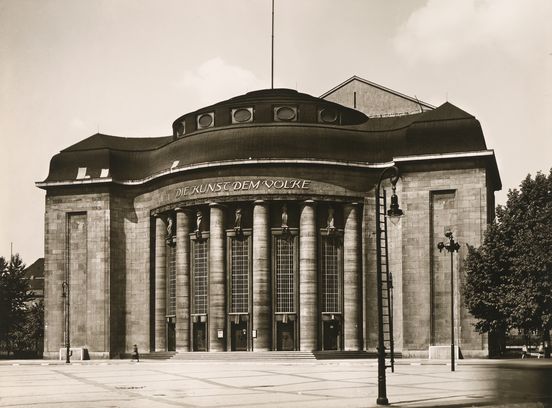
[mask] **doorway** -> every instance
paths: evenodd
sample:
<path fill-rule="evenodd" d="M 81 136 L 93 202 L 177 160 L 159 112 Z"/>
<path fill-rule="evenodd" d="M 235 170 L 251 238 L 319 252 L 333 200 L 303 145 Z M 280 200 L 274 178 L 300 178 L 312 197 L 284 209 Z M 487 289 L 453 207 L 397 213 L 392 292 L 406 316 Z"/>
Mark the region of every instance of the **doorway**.
<path fill-rule="evenodd" d="M 193 330 L 193 351 L 207 351 L 207 337 L 206 322 L 194 322 L 192 330 Z"/>
<path fill-rule="evenodd" d="M 175 327 L 176 325 L 174 321 L 171 321 L 175 318 L 171 319 L 167 324 L 167 351 L 175 351 L 176 349 L 176 329 Z"/>
<path fill-rule="evenodd" d="M 248 327 L 247 321 L 241 321 L 238 323 L 231 322 L 231 351 L 248 351 Z"/>
<path fill-rule="evenodd" d="M 327 320 L 323 322 L 323 350 L 341 350 L 341 322 L 338 320 Z"/>
<path fill-rule="evenodd" d="M 295 326 L 294 321 L 282 322 L 284 321 L 276 321 L 277 331 L 276 335 L 277 339 L 277 351 L 295 351 Z"/>

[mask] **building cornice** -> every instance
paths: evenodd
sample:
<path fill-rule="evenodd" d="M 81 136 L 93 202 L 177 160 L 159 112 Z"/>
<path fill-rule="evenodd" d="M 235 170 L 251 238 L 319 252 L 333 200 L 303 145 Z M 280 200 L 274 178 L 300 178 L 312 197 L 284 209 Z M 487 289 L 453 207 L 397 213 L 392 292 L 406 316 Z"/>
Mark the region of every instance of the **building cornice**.
<path fill-rule="evenodd" d="M 112 177 L 106 178 L 92 178 L 81 180 L 70 180 L 43 182 L 36 182 L 35 185 L 40 188 L 86 185 L 95 184 L 113 184 L 129 186 L 135 186 L 142 185 L 159 178 L 171 175 L 197 170 L 231 166 L 264 165 L 288 165 L 292 164 L 307 165 L 318 165 L 364 169 L 382 169 L 394 165 L 399 165 L 400 163 L 426 161 L 445 160 L 460 159 L 482 157 L 494 157 L 494 150 L 485 150 L 483 151 L 450 153 L 404 156 L 395 157 L 392 161 L 375 163 L 343 161 L 312 159 L 260 159 L 238 160 L 229 160 L 195 164 L 172 168 L 156 173 L 144 178 L 131 180 L 117 180 Z"/>

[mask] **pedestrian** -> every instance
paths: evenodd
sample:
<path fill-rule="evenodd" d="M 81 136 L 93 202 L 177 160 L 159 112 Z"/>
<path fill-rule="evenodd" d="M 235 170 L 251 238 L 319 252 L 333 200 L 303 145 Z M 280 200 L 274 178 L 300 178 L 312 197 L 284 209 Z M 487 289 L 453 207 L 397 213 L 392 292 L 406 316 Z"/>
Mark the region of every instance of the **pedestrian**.
<path fill-rule="evenodd" d="M 138 362 L 139 362 L 139 356 L 138 349 L 136 344 L 134 344 L 133 347 L 133 352 L 131 361 L 137 360 L 135 361 Z"/>

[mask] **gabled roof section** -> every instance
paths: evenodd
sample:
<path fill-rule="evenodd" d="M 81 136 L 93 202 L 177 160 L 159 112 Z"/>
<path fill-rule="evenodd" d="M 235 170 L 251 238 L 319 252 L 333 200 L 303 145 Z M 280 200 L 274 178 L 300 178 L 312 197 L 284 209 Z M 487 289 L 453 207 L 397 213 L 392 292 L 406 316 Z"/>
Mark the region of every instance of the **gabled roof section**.
<path fill-rule="evenodd" d="M 359 77 L 355 75 L 323 94 L 320 98 L 338 103 L 358 110 L 364 113 L 370 117 L 395 116 L 425 112 L 436 108 L 432 105 L 401 93 Z"/>
<path fill-rule="evenodd" d="M 172 141 L 172 136 L 160 137 L 136 138 L 131 138 L 108 135 L 97 133 L 61 151 L 63 152 L 93 150 L 103 149 L 133 151 L 140 151 L 156 149 Z"/>
<path fill-rule="evenodd" d="M 475 117 L 447 101 L 437 108 L 433 110 L 424 113 L 424 115 L 417 122 L 432 121 L 448 120 L 463 119 L 475 119 Z"/>

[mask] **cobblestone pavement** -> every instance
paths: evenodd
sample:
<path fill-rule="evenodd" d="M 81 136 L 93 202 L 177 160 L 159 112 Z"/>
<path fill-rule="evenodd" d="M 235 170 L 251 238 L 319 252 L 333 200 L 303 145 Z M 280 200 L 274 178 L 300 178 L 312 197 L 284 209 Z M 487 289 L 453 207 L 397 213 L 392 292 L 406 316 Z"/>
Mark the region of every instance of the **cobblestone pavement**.
<path fill-rule="evenodd" d="M 35 360 L 31 361 L 0 361 L 0 407 L 130 407 L 134 408 L 147 407 L 359 407 L 376 406 L 377 388 L 377 363 L 373 360 L 248 362 L 150 361 L 135 363 L 120 360 L 77 362 L 66 365 L 59 362 Z M 401 360 L 395 369 L 395 373 L 387 372 L 387 394 L 391 405 L 404 407 L 461 406 L 552 406 L 552 364 L 542 361 L 495 363 L 485 360 L 461 362 L 454 373 L 444 362 L 412 361 Z"/>

